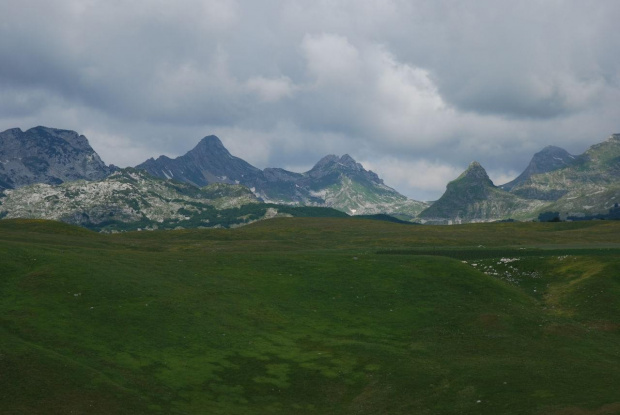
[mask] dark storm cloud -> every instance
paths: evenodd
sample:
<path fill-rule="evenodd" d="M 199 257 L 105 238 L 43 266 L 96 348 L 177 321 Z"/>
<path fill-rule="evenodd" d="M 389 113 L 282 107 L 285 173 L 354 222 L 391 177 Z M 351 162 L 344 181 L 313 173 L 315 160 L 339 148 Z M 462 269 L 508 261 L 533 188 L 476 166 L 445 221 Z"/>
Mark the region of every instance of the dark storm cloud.
<path fill-rule="evenodd" d="M 613 35 L 620 16 L 620 3 L 613 1 L 471 1 L 349 0 L 337 1 L 267 0 L 259 2 L 240 0 L 186 0 L 177 2 L 73 0 L 8 0 L 0 3 L 0 129 L 42 124 L 84 132 L 105 161 L 129 166 L 159 154 L 179 155 L 190 149 L 203 135 L 218 133 L 232 152 L 261 167 L 276 166 L 305 169 L 327 153 L 349 153 L 377 171 L 388 184 L 409 195 L 425 199 L 440 196 L 445 184 L 476 158 L 500 182 L 521 171 L 533 153 L 548 144 L 559 145 L 576 154 L 620 128 L 617 115 L 620 98 L 620 37 Z"/>

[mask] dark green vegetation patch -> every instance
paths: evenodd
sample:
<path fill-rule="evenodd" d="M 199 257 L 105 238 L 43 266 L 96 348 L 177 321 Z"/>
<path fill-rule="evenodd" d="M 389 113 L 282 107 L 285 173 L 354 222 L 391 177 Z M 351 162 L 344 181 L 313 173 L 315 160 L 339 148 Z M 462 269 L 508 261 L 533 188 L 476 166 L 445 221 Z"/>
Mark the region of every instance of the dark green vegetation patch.
<path fill-rule="evenodd" d="M 613 414 L 620 410 L 620 222 L 562 223 L 511 223 L 438 227 L 412 226 L 358 219 L 283 218 L 259 222 L 239 229 L 162 231 L 104 235 L 51 221 L 0 221 L 0 407 L 3 414 L 493 414 Z"/>

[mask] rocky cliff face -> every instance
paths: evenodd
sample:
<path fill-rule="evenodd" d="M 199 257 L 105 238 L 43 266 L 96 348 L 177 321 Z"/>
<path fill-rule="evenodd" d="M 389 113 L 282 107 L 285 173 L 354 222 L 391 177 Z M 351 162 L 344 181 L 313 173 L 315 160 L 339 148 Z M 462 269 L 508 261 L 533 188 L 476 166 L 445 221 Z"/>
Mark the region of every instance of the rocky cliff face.
<path fill-rule="evenodd" d="M 135 167 L 147 171 L 156 177 L 173 179 L 202 186 L 209 183 L 237 183 L 249 187 L 256 196 L 267 202 L 296 205 L 322 206 L 335 208 L 350 214 L 363 214 L 390 213 L 413 217 L 428 205 L 411 200 L 385 185 L 375 173 L 366 170 L 349 155 L 341 156 L 329 155 L 320 160 L 311 170 L 305 173 L 296 173 L 277 168 L 269 168 L 261 170 L 236 157 L 232 156 L 217 137 L 209 136 L 204 138 L 198 145 L 183 156 L 173 159 L 163 156 L 156 159 L 150 159 Z"/>
<path fill-rule="evenodd" d="M 87 138 L 72 131 L 41 127 L 35 127 L 24 132 L 19 129 L 11 129 L 0 133 L 0 190 L 16 188 L 36 183 L 57 184 L 77 180 L 99 180 L 109 175 L 113 169 L 105 165 L 98 155 L 90 146 Z"/>

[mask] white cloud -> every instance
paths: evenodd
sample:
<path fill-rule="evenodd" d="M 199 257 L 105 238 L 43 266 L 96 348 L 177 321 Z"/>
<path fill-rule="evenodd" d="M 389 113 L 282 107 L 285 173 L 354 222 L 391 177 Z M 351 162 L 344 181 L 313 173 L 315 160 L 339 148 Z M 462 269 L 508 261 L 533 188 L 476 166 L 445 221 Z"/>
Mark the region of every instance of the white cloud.
<path fill-rule="evenodd" d="M 284 98 L 287 98 L 292 96 L 296 88 L 289 77 L 283 76 L 276 78 L 267 78 L 260 76 L 249 78 L 245 86 L 251 91 L 257 94 L 261 100 L 261 101 L 270 103 L 272 102 L 276 102 Z"/>
<path fill-rule="evenodd" d="M 439 161 L 432 161 L 421 159 L 413 160 L 401 159 L 394 157 L 383 157 L 376 160 L 370 161 L 361 161 L 362 165 L 366 168 L 373 171 L 383 178 L 386 185 L 399 189 L 402 193 L 411 197 L 427 200 L 436 200 L 442 195 L 446 188 L 446 184 L 450 181 L 455 179 L 466 168 L 460 168 L 443 163 Z"/>
<path fill-rule="evenodd" d="M 308 35 L 304 36 L 301 47 L 307 60 L 307 68 L 310 75 L 315 78 L 317 83 L 321 86 L 331 87 L 333 85 L 338 85 L 339 87 L 355 85 L 356 81 L 358 80 L 361 63 L 359 59 L 359 51 L 350 43 L 346 37 L 335 34 L 321 34 L 319 35 Z"/>
<path fill-rule="evenodd" d="M 494 184 L 494 185 L 499 186 L 509 182 L 516 178 L 521 172 L 520 171 L 510 170 L 509 172 L 492 170 L 488 170 L 487 173 Z"/>

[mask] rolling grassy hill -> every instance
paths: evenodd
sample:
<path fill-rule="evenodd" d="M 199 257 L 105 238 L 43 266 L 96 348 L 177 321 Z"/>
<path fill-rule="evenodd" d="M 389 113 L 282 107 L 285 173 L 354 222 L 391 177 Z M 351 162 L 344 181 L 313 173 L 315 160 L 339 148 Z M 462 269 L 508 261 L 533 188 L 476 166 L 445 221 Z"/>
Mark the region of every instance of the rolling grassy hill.
<path fill-rule="evenodd" d="M 620 222 L 482 224 L 447 227 L 412 226 L 350 218 L 280 218 L 232 230 L 193 230 L 142 232 L 106 235 L 54 222 L 19 220 L 0 221 L 0 407 L 5 414 L 269 414 L 612 414 L 620 411 Z"/>

